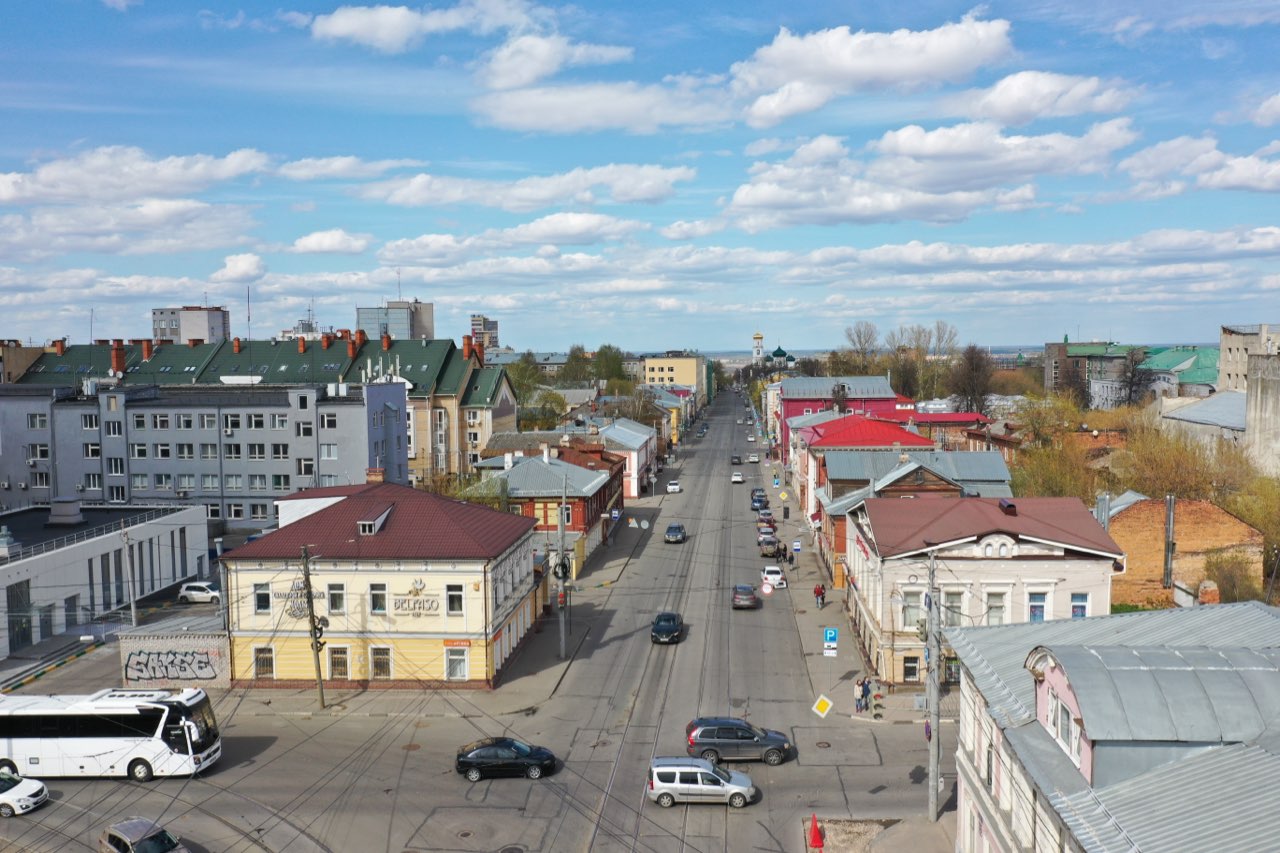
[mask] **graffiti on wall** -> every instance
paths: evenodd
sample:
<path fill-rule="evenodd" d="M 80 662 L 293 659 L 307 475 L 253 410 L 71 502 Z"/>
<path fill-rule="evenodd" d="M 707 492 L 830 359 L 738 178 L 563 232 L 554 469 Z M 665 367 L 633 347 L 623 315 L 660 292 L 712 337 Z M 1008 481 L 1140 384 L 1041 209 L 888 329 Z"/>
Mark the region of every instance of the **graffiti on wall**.
<path fill-rule="evenodd" d="M 125 667 L 126 681 L 177 680 L 212 680 L 218 677 L 210 653 L 206 651 L 133 651 L 128 657 Z"/>

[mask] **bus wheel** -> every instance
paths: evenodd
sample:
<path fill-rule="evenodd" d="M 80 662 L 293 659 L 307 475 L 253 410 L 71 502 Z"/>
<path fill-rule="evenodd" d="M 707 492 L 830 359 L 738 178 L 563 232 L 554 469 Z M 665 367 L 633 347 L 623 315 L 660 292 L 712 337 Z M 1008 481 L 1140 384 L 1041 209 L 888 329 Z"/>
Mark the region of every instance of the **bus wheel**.
<path fill-rule="evenodd" d="M 128 771 L 130 776 L 134 781 L 143 783 L 151 781 L 154 775 L 151 765 L 143 759 L 137 759 L 129 764 Z"/>
<path fill-rule="evenodd" d="M 14 776 L 18 775 L 17 769 L 14 763 L 8 760 L 0 760 L 0 771 Z"/>

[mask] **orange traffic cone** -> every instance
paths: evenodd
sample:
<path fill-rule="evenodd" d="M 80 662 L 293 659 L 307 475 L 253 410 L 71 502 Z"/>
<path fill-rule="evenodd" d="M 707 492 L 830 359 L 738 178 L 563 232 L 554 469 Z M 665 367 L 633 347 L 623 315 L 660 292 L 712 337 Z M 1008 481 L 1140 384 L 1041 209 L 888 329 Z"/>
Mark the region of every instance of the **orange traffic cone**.
<path fill-rule="evenodd" d="M 808 845 L 810 849 L 819 851 L 823 849 L 824 843 L 824 836 L 816 818 L 816 813 L 811 815 L 811 823 L 808 834 Z"/>

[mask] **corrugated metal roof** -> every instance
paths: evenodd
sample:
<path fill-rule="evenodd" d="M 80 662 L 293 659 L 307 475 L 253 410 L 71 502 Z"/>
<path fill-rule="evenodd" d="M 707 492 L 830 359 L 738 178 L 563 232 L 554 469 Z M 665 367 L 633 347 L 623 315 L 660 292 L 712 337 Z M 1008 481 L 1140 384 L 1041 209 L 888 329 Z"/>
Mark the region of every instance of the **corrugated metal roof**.
<path fill-rule="evenodd" d="M 1109 510 L 1108 514 L 1109 518 L 1114 518 L 1116 515 L 1134 505 L 1151 498 L 1133 490 L 1128 490 L 1119 496 L 1112 499 L 1109 506 Z"/>
<path fill-rule="evenodd" d="M 1058 661 L 1075 691 L 1091 741 L 1241 742 L 1256 738 L 1280 709 L 1280 649 L 1256 651 L 1237 647 L 1228 648 L 1145 646 L 1052 645 L 1043 647 Z"/>
<path fill-rule="evenodd" d="M 844 392 L 847 399 L 896 399 L 897 395 L 891 387 L 888 379 L 883 376 L 842 376 L 840 377 L 791 377 L 782 380 L 780 392 L 783 399 L 831 399 L 833 395 L 833 388 L 837 382 L 844 386 Z"/>
<path fill-rule="evenodd" d="M 786 419 L 786 423 L 792 431 L 805 427 L 819 424 L 845 416 L 845 413 L 838 412 L 832 409 L 829 409 L 806 415 L 799 415 Z"/>
<path fill-rule="evenodd" d="M 1245 430 L 1246 393 L 1242 391 L 1220 391 L 1209 397 L 1170 411 L 1163 412 L 1161 416 L 1166 419 L 1221 427 L 1241 431 Z"/>
<path fill-rule="evenodd" d="M 885 558 L 923 552 L 936 543 L 955 542 L 1002 532 L 1015 538 L 1062 545 L 1067 550 L 1121 558 L 1124 553 L 1078 498 L 1018 498 L 1012 501 L 1014 513 L 1005 513 L 996 499 L 971 497 L 962 499 L 923 496 L 907 502 L 894 498 L 873 498 L 866 501 L 865 508 L 878 553 Z"/>
<path fill-rule="evenodd" d="M 1003 457 L 998 451 L 945 451 L 905 448 L 901 450 L 827 450 L 823 457 L 829 480 L 869 481 L 879 479 L 902 464 L 901 456 L 905 454 L 910 460 L 957 482 L 978 487 L 982 484 L 1008 484 L 1012 476 Z"/>
<path fill-rule="evenodd" d="M 798 437 L 814 448 L 867 447 L 936 447 L 934 442 L 896 424 L 851 414 L 841 418 L 802 428 L 797 432 Z"/>
<path fill-rule="evenodd" d="M 494 476 L 507 479 L 509 497 L 530 497 L 560 495 L 567 488 L 568 496 L 587 497 L 596 493 L 609 479 L 608 471 L 594 471 L 557 459 L 543 460 L 541 456 L 515 458 L 512 468 L 500 472 Z"/>

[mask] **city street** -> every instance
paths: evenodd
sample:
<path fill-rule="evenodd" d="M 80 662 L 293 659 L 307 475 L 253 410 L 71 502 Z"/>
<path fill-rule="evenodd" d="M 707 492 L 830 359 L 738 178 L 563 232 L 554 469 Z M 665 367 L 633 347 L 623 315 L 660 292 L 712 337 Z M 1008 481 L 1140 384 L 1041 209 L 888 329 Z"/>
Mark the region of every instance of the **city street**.
<path fill-rule="evenodd" d="M 158 818 L 196 851 L 570 851 L 803 851 L 802 823 L 815 811 L 821 818 L 904 818 L 925 812 L 927 747 L 919 726 L 852 718 L 852 682 L 863 672 L 836 605 L 825 609 L 843 639 L 838 658 L 822 658 L 819 622 L 809 592 L 819 575 L 795 517 L 781 523 L 780 539 L 803 542 L 791 586 L 767 595 L 760 610 L 730 610 L 733 583 L 760 584 L 761 566 L 749 496 L 752 485 L 765 485 L 779 519 L 783 505 L 769 465 L 744 462 L 763 441 L 747 444 L 741 399 L 726 390 L 709 411 L 709 434 L 687 438 L 651 496 L 629 503 L 625 517 L 635 521 L 589 562 L 573 596 L 569 663 L 558 660 L 558 622 L 544 619 L 496 691 L 378 691 L 329 697 L 335 706 L 320 712 L 313 691 L 214 691 L 224 738 L 224 756 L 204 777 L 137 784 L 121 780 L 48 779 L 52 801 L 31 815 L 0 822 L 0 844 L 6 851 L 92 851 L 99 829 L 112 820 L 135 814 Z M 698 715 L 736 716 L 789 735 L 798 753 L 775 768 L 755 761 L 730 766 L 749 774 L 762 795 L 740 811 L 715 804 L 661 808 L 646 799 L 647 762 L 655 755 L 684 756 L 685 724 Z M 564 761 L 557 773 L 537 781 L 505 778 L 468 783 L 453 770 L 456 747 L 480 736 L 502 733 L 549 748 Z M 27 692 L 87 692 L 120 683 L 117 648 L 110 644 L 26 687 Z M 679 610 L 687 625 L 683 642 L 669 647 L 650 643 L 649 622 L 659 610 Z M 684 544 L 663 544 L 662 532 L 671 521 L 685 524 L 690 536 Z M 953 728 L 944 726 L 944 778 L 953 779 Z M 810 709 L 820 692 L 837 703 L 825 720 Z M 678 476 L 684 492 L 667 495 L 664 483 Z M 743 485 L 729 482 L 734 469 L 746 475 Z M 732 453 L 743 454 L 744 465 L 730 466 Z"/>

